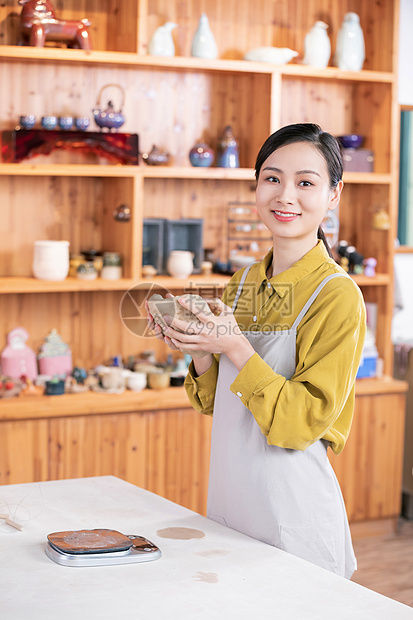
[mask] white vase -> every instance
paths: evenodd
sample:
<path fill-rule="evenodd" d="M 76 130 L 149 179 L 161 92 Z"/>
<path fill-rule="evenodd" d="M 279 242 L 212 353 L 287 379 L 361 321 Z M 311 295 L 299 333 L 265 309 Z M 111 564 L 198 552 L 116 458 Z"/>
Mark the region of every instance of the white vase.
<path fill-rule="evenodd" d="M 218 51 L 215 39 L 210 27 L 208 18 L 206 14 L 202 12 L 197 30 L 194 35 L 191 47 L 191 56 L 206 59 L 214 59 L 218 57 Z"/>
<path fill-rule="evenodd" d="M 32 269 L 34 277 L 44 280 L 55 281 L 62 281 L 67 277 L 69 270 L 69 241 L 53 241 L 41 240 L 34 243 L 34 253 Z"/>
<path fill-rule="evenodd" d="M 362 69 L 365 57 L 365 48 L 363 31 L 360 25 L 359 16 L 353 12 L 348 12 L 345 16 L 341 27 L 338 33 L 336 51 L 334 57 L 334 65 L 344 70 L 359 71 Z"/>
<path fill-rule="evenodd" d="M 175 55 L 175 48 L 172 34 L 172 30 L 176 28 L 178 25 L 172 22 L 167 22 L 162 26 L 156 29 L 152 36 L 148 46 L 148 52 L 150 55 L 154 55 L 172 57 Z"/>
<path fill-rule="evenodd" d="M 327 34 L 328 25 L 324 22 L 318 20 L 305 36 L 304 47 L 305 56 L 304 54 L 303 64 L 309 65 L 314 67 L 323 68 L 327 67 L 331 53 L 331 47 L 330 40 Z"/>
<path fill-rule="evenodd" d="M 174 250 L 170 252 L 167 262 L 167 270 L 170 275 L 176 278 L 183 279 L 189 276 L 192 272 L 194 267 L 193 262 L 193 253 L 189 251 Z"/>

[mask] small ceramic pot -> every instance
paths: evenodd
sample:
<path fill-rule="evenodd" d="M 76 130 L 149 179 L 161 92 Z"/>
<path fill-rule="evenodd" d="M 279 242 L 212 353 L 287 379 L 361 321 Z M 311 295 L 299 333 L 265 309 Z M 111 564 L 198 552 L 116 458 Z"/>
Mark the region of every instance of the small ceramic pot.
<path fill-rule="evenodd" d="M 34 248 L 33 268 L 32 268 L 34 277 L 44 280 L 57 281 L 62 281 L 67 277 L 69 270 L 69 241 L 55 241 L 41 240 L 35 241 Z"/>
<path fill-rule="evenodd" d="M 71 130 L 73 126 L 73 117 L 69 116 L 62 116 L 58 118 L 58 123 L 59 127 L 63 130 Z"/>
<path fill-rule="evenodd" d="M 170 372 L 162 372 L 148 373 L 148 383 L 150 388 L 155 389 L 164 389 L 170 386 Z"/>
<path fill-rule="evenodd" d="M 83 280 L 92 280 L 96 279 L 98 274 L 92 262 L 87 261 L 79 265 L 76 272 L 76 278 Z"/>
<path fill-rule="evenodd" d="M 170 275 L 176 278 L 183 279 L 189 276 L 192 272 L 194 267 L 193 260 L 193 253 L 188 251 L 179 250 L 175 250 L 170 252 L 167 263 L 167 270 Z"/>
<path fill-rule="evenodd" d="M 131 390 L 135 392 L 140 392 L 146 387 L 147 383 L 147 377 L 145 373 L 141 372 L 132 372 L 128 375 L 127 380 L 127 387 Z"/>
<path fill-rule="evenodd" d="M 89 118 L 85 117 L 75 117 L 74 122 L 76 129 L 82 131 L 86 131 L 90 124 L 90 122 Z"/>
<path fill-rule="evenodd" d="M 123 369 L 116 367 L 107 367 L 104 372 L 101 373 L 101 382 L 103 387 L 108 390 L 119 390 L 124 389 L 125 385 L 125 378 L 123 373 Z"/>
<path fill-rule="evenodd" d="M 109 280 L 118 280 L 122 278 L 122 266 L 103 265 L 102 270 L 101 268 L 100 276 L 102 279 Z"/>
<path fill-rule="evenodd" d="M 56 129 L 58 124 L 58 120 L 56 116 L 43 116 L 41 119 L 41 124 L 44 129 L 48 130 L 52 130 Z"/>
<path fill-rule="evenodd" d="M 214 150 L 205 143 L 198 143 L 189 151 L 189 157 L 191 165 L 195 167 L 207 167 L 211 166 L 214 160 Z"/>
<path fill-rule="evenodd" d="M 152 278 L 153 277 L 157 274 L 157 271 L 154 266 L 150 265 L 144 265 L 142 268 L 142 274 L 143 278 L 148 279 Z"/>
<path fill-rule="evenodd" d="M 20 116 L 19 120 L 20 126 L 27 130 L 31 129 L 35 126 L 36 120 L 34 115 L 30 114 L 31 115 L 26 115 Z"/>
<path fill-rule="evenodd" d="M 212 274 L 213 263 L 210 261 L 203 261 L 201 264 L 201 271 L 203 275 L 208 276 Z"/>
<path fill-rule="evenodd" d="M 114 219 L 119 222 L 129 222 L 131 218 L 131 210 L 129 206 L 125 204 L 121 204 L 114 210 L 113 215 Z"/>

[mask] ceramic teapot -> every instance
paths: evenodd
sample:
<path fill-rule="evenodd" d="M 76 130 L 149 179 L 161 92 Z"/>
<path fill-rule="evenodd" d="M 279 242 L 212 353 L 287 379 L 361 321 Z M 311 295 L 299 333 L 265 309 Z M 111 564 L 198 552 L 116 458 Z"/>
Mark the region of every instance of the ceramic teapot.
<path fill-rule="evenodd" d="M 116 131 L 125 123 L 125 118 L 122 112 L 123 104 L 124 106 L 125 94 L 124 89 L 119 85 L 115 83 L 107 84 L 102 87 L 98 95 L 96 107 L 92 110 L 95 122 L 102 131 L 106 127 L 109 131 L 116 130 Z M 102 110 L 100 106 L 101 104 L 101 97 L 104 90 L 110 87 L 115 87 L 120 90 L 122 97 L 121 103 L 119 111 L 115 111 L 112 101 L 108 101 L 106 109 Z"/>

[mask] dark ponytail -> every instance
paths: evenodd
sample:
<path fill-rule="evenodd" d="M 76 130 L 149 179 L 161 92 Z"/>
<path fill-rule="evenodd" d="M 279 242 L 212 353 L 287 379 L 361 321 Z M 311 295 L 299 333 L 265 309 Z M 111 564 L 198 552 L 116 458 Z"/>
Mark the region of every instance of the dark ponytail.
<path fill-rule="evenodd" d="M 325 235 L 323 230 L 320 225 L 317 232 L 317 238 L 322 240 L 328 253 L 331 258 L 334 258 L 329 245 L 325 236 Z"/>

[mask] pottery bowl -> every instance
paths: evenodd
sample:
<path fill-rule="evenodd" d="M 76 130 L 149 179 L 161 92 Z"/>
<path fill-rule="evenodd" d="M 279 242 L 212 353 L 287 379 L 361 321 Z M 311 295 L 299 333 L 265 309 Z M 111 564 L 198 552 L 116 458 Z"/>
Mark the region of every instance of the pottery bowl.
<path fill-rule="evenodd" d="M 62 116 L 58 118 L 58 122 L 59 126 L 62 130 L 68 130 L 72 129 L 73 125 L 73 117 L 69 116 Z"/>
<path fill-rule="evenodd" d="M 170 386 L 170 372 L 153 372 L 148 374 L 148 384 L 150 388 L 155 389 L 164 389 Z"/>
<path fill-rule="evenodd" d="M 77 129 L 81 131 L 86 131 L 90 124 L 90 122 L 89 118 L 85 117 L 76 117 L 74 120 L 75 125 L 76 129 Z"/>
<path fill-rule="evenodd" d="M 20 116 L 19 120 L 20 124 L 23 128 L 28 130 L 33 128 L 35 126 L 36 120 L 34 115 L 30 114 L 31 115 L 26 115 Z"/>
<path fill-rule="evenodd" d="M 146 387 L 147 383 L 147 377 L 146 373 L 140 372 L 130 372 L 127 377 L 126 382 L 129 389 L 135 392 L 140 392 Z"/>
<path fill-rule="evenodd" d="M 346 134 L 348 135 L 338 136 L 337 138 L 340 144 L 344 148 L 360 148 L 364 140 L 364 136 L 357 134 Z"/>
<path fill-rule="evenodd" d="M 41 120 L 41 124 L 44 129 L 48 130 L 52 130 L 56 129 L 58 122 L 58 120 L 56 116 L 43 116 Z"/>

